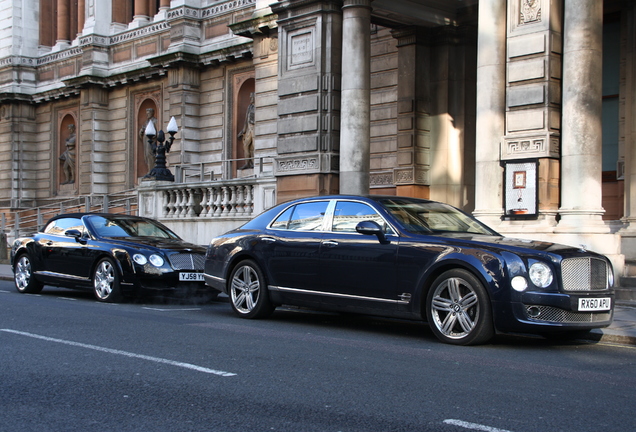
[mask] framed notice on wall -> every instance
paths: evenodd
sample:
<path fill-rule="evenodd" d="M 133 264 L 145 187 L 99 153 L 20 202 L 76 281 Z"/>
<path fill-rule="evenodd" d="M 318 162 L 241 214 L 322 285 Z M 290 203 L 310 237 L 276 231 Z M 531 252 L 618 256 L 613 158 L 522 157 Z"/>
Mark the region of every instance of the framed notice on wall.
<path fill-rule="evenodd" d="M 507 218 L 532 218 L 538 216 L 538 178 L 537 174 L 538 164 L 538 160 L 529 160 L 527 161 L 511 161 L 505 163 L 505 214 Z"/>

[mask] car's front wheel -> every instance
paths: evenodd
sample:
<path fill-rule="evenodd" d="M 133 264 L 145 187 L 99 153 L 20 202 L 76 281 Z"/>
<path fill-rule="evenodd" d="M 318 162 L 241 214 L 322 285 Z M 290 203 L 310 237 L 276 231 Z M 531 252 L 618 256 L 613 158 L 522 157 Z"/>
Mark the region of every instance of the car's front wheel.
<path fill-rule="evenodd" d="M 94 270 L 93 279 L 94 295 L 98 301 L 107 302 L 117 302 L 121 300 L 121 292 L 118 272 L 113 261 L 108 258 L 103 258 L 98 263 Z"/>
<path fill-rule="evenodd" d="M 262 318 L 268 316 L 273 312 L 274 308 L 270 301 L 268 294 L 264 276 L 258 265 L 253 260 L 246 260 L 239 263 L 234 269 L 231 274 L 229 287 L 230 301 L 232 308 L 240 317 L 247 318 Z"/>
<path fill-rule="evenodd" d="M 38 293 L 43 289 L 43 284 L 35 279 L 30 258 L 27 254 L 19 256 L 15 265 L 14 280 L 17 290 L 22 293 Z"/>
<path fill-rule="evenodd" d="M 427 320 L 434 334 L 442 341 L 450 344 L 461 345 L 474 345 L 488 342 L 494 335 L 491 305 L 486 290 L 478 279 L 468 271 L 461 269 L 453 269 L 443 273 L 435 280 L 428 293 L 426 307 Z"/>

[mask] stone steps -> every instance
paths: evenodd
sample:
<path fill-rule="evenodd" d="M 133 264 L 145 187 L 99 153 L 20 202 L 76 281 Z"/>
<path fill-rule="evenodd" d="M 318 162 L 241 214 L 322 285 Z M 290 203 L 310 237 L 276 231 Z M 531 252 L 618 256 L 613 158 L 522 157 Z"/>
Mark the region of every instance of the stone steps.
<path fill-rule="evenodd" d="M 627 276 L 619 278 L 619 285 L 615 288 L 616 301 L 636 301 L 636 276 Z"/>

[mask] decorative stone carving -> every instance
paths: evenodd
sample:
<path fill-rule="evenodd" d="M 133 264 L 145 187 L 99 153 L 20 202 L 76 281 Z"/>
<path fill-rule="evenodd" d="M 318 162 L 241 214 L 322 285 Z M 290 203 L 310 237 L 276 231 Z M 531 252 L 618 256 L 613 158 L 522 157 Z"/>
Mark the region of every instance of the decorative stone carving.
<path fill-rule="evenodd" d="M 502 148 L 501 160 L 509 160 L 541 157 L 558 158 L 560 153 L 560 140 L 558 136 L 542 135 L 544 136 L 509 137 L 505 139 Z"/>
<path fill-rule="evenodd" d="M 394 184 L 393 179 L 393 173 L 375 173 L 370 175 L 370 186 L 391 186 Z"/>
<path fill-rule="evenodd" d="M 520 25 L 541 22 L 541 0 L 521 0 L 520 15 Z"/>

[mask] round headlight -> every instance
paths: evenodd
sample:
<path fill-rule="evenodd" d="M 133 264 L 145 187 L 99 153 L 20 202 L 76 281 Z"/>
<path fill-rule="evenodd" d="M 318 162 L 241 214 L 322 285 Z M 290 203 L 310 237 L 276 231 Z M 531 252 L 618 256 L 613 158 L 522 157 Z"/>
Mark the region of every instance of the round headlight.
<path fill-rule="evenodd" d="M 522 276 L 515 276 L 511 281 L 511 285 L 513 289 L 519 292 L 520 292 L 524 291 L 527 287 L 528 286 L 526 278 Z"/>
<path fill-rule="evenodd" d="M 614 284 L 614 276 L 613 269 L 610 267 L 608 270 L 608 288 L 612 288 Z"/>
<path fill-rule="evenodd" d="M 164 260 L 160 255 L 154 254 L 149 257 L 149 259 L 150 263 L 157 267 L 159 267 L 163 266 L 164 262 Z"/>
<path fill-rule="evenodd" d="M 145 265 L 148 261 L 146 257 L 144 255 L 137 253 L 138 254 L 134 254 L 133 257 L 134 262 L 140 265 Z"/>
<path fill-rule="evenodd" d="M 542 288 L 546 288 L 552 283 L 553 279 L 553 275 L 551 270 L 545 263 L 537 262 L 532 264 L 529 271 L 529 276 L 533 284 L 538 287 Z"/>

